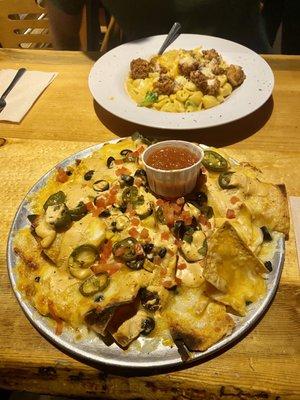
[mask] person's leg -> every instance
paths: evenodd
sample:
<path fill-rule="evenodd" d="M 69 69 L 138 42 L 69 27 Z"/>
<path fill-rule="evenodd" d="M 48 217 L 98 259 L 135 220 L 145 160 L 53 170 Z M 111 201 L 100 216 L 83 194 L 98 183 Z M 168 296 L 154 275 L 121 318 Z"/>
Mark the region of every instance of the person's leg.
<path fill-rule="evenodd" d="M 265 0 L 264 3 L 263 7 L 262 14 L 264 20 L 267 33 L 269 41 L 271 46 L 273 46 L 276 36 L 279 27 L 282 20 L 283 10 L 283 0 Z"/>
<path fill-rule="evenodd" d="M 53 44 L 55 49 L 64 50 L 80 50 L 80 41 L 79 34 L 82 16 L 82 9 L 84 4 L 84 0 L 69 1 L 57 0 L 48 0 L 46 4 Z"/>
<path fill-rule="evenodd" d="M 284 5 L 282 25 L 282 54 L 291 54 L 296 55 L 300 54 L 300 24 L 299 20 L 300 16 L 300 0 L 285 0 Z"/>

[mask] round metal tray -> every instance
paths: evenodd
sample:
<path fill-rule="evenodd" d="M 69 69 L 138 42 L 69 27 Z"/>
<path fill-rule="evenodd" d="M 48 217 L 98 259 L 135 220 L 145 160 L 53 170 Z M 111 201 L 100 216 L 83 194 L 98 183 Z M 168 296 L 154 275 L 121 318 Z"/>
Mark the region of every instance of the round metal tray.
<path fill-rule="evenodd" d="M 267 277 L 267 293 L 264 298 L 248 307 L 248 314 L 244 317 L 233 316 L 236 324 L 232 334 L 224 338 L 203 352 L 192 352 L 190 357 L 187 361 L 183 361 L 175 345 L 173 348 L 165 346 L 158 340 L 149 338 L 137 338 L 137 343 L 125 351 L 121 349 L 115 344 L 108 346 L 94 333 L 90 333 L 84 340 L 78 341 L 74 339 L 74 332 L 71 328 L 67 329 L 58 337 L 55 333 L 53 327 L 49 323 L 49 319 L 40 315 L 29 302 L 24 299 L 17 288 L 17 278 L 15 272 L 17 257 L 13 250 L 13 244 L 15 233 L 21 228 L 28 225 L 27 216 L 30 212 L 30 196 L 41 189 L 55 171 L 56 166 L 43 176 L 30 190 L 18 208 L 10 230 L 7 247 L 7 257 L 8 271 L 14 293 L 23 311 L 32 324 L 48 339 L 64 351 L 88 363 L 117 367 L 144 370 L 180 367 L 210 357 L 217 352 L 232 344 L 240 338 L 255 324 L 268 308 L 277 290 L 284 262 L 284 236 L 278 238 L 276 249 L 272 260 L 273 270 Z M 64 168 L 71 164 L 74 164 L 76 159 L 85 158 L 103 146 L 103 142 L 72 155 L 57 165 Z M 121 139 L 115 139 L 108 143 L 115 143 Z"/>

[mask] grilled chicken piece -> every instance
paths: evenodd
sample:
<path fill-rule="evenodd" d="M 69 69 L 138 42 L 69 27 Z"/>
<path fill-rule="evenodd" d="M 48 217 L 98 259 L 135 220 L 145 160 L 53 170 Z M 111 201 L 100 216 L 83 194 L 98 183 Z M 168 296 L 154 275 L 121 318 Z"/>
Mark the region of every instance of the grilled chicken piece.
<path fill-rule="evenodd" d="M 113 335 L 115 340 L 120 346 L 124 348 L 128 346 L 131 342 L 137 338 L 143 330 L 143 323 L 147 318 L 147 313 L 141 310 L 137 312 L 137 314 L 123 323 Z"/>
<path fill-rule="evenodd" d="M 226 73 L 227 74 L 227 78 L 230 84 L 234 87 L 240 86 L 243 82 L 245 80 L 246 76 L 243 70 L 240 66 L 234 65 L 230 65 Z"/>
<path fill-rule="evenodd" d="M 106 329 L 114 313 L 115 309 L 114 307 L 111 307 L 106 309 L 101 312 L 97 312 L 96 308 L 88 312 L 85 316 L 85 321 L 88 326 L 95 332 L 101 335 L 101 336 L 105 336 L 106 332 Z"/>

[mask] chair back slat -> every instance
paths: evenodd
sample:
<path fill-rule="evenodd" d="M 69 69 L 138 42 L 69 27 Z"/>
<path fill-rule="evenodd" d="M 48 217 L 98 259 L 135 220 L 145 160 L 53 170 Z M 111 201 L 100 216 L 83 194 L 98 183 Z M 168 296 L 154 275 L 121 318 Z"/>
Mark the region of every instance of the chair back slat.
<path fill-rule="evenodd" d="M 18 48 L 29 48 L 51 47 L 51 40 L 49 32 L 49 22 L 44 8 L 37 4 L 35 0 L 0 0 L 0 42 L 3 47 Z"/>
<path fill-rule="evenodd" d="M 42 13 L 45 9 L 41 6 L 37 4 L 35 0 L 0 0 L 0 16 L 5 16 L 3 17 L 13 14 L 27 14 Z"/>

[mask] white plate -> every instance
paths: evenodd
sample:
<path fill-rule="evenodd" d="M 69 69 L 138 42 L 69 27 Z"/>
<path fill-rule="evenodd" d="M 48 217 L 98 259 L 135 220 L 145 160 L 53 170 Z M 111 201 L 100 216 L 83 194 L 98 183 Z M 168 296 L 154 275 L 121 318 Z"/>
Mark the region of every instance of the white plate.
<path fill-rule="evenodd" d="M 155 36 L 124 44 L 110 51 L 101 57 L 92 67 L 89 77 L 89 88 L 94 98 L 104 109 L 121 118 L 134 123 L 157 128 L 168 129 L 194 129 L 211 127 L 231 122 L 250 114 L 264 104 L 272 93 L 274 85 L 274 77 L 271 69 L 264 59 L 251 50 L 241 45 L 224 39 L 201 35 L 181 34 L 168 49 L 191 49 L 201 46 L 205 49 L 214 48 L 219 52 L 227 63 L 240 65 L 246 73 L 246 81 L 238 88 L 221 104 L 210 109 L 191 113 L 168 113 L 142 107 L 138 107 L 125 91 L 124 81 L 128 75 L 131 60 L 139 57 L 148 59 L 156 53 L 165 39 L 165 35 Z"/>

